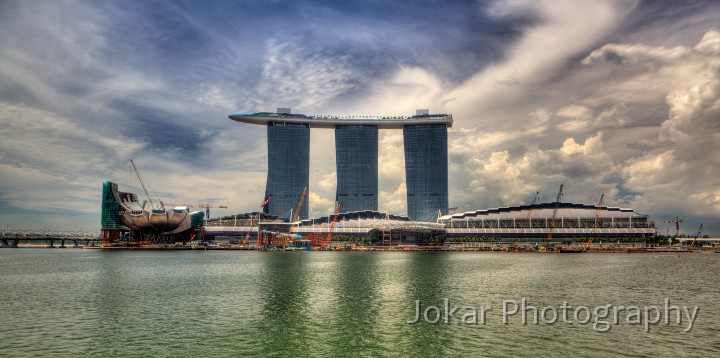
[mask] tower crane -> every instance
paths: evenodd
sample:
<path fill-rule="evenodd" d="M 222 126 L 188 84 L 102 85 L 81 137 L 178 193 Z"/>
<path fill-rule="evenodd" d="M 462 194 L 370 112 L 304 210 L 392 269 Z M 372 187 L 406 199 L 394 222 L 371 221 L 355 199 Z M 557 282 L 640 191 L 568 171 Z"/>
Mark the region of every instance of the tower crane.
<path fill-rule="evenodd" d="M 677 216 L 675 220 L 667 221 L 664 223 L 674 223 L 676 227 L 676 233 L 675 238 L 678 238 L 679 234 L 679 224 L 683 222 L 683 220 L 678 217 Z"/>
<path fill-rule="evenodd" d="M 197 205 L 199 206 L 197 207 L 201 207 L 206 209 L 205 215 L 206 213 L 206 222 L 209 220 L 210 216 L 210 208 L 216 207 L 212 204 L 206 203 L 201 203 Z M 217 208 L 227 208 L 227 206 L 223 205 L 218 205 Z"/>
<path fill-rule="evenodd" d="M 552 241 L 553 231 L 556 226 L 556 218 L 560 203 L 563 193 L 563 184 L 561 184 L 559 190 L 556 200 L 554 203 L 554 207 L 552 216 L 551 225 L 548 232 L 548 241 Z"/>

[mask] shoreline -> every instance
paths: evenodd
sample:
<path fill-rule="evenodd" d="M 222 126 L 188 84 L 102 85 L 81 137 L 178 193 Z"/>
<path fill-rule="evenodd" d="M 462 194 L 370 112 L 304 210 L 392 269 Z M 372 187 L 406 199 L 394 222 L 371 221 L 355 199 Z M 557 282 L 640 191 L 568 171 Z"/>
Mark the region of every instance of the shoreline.
<path fill-rule="evenodd" d="M 475 247 L 465 247 L 444 245 L 440 246 L 415 246 L 405 245 L 383 246 L 370 246 L 360 245 L 340 247 L 334 245 L 332 249 L 318 250 L 309 250 L 304 247 L 300 247 L 288 249 L 278 248 L 259 248 L 252 246 L 219 246 L 195 247 L 188 245 L 153 245 L 131 246 L 97 246 L 93 245 L 65 246 L 52 246 L 33 244 L 20 244 L 16 247 L 1 246 L 0 248 L 65 249 L 85 249 L 109 251 L 120 250 L 182 251 L 196 250 L 205 251 L 256 251 L 275 252 L 316 251 L 362 251 L 385 252 L 490 252 L 550 254 L 555 253 L 639 253 L 662 254 L 685 254 L 702 253 L 707 254 L 720 253 L 720 248 L 702 248 L 690 250 L 673 247 L 596 247 L 578 248 L 558 247 L 546 250 L 534 250 L 531 246 L 521 247 L 497 247 L 493 246 Z"/>

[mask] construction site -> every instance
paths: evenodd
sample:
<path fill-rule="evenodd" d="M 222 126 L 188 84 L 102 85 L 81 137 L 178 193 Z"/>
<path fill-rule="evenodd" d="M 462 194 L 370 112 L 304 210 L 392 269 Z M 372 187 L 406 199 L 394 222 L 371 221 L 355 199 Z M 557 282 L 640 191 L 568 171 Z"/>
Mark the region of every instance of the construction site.
<path fill-rule="evenodd" d="M 615 249 L 622 243 L 626 243 L 624 249 L 637 247 L 638 243 L 652 242 L 657 233 L 655 222 L 632 209 L 605 206 L 603 194 L 596 204 L 581 204 L 562 202 L 564 185 L 560 186 L 555 201 L 542 203 L 538 191 L 530 204 L 470 211 L 445 215 L 439 211 L 434 221 L 415 221 L 406 216 L 371 210 L 345 212 L 340 201 L 333 214 L 317 218 L 301 219 L 299 214 L 309 192 L 306 185 L 286 218 L 268 215 L 265 210 L 273 197 L 264 198 L 255 212 L 210 218 L 210 208 L 227 208 L 226 205 L 199 203 L 194 205 L 165 203 L 152 193 L 134 162 L 129 160 L 146 197 L 141 201 L 137 194 L 119 190 L 118 183 L 104 182 L 102 192 L 101 239 L 100 248 L 221 249 L 260 250 L 364 250 L 375 249 L 494 250 L 579 252 Z M 682 241 L 680 247 L 689 248 L 718 244 L 712 240 L 701 238 L 702 225 L 696 235 Z M 667 223 L 675 223 L 677 239 L 682 220 L 678 218 Z M 190 207 L 198 207 L 205 210 L 190 211 Z"/>

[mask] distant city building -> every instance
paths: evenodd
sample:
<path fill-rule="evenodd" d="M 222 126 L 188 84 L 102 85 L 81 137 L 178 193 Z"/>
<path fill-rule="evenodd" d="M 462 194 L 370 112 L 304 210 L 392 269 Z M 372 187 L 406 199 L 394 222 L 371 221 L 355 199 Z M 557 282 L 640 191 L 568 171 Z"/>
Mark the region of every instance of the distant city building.
<path fill-rule="evenodd" d="M 404 127 L 404 142 L 407 200 L 408 217 L 417 221 L 433 221 L 444 214 L 448 214 L 448 164 L 447 127 L 443 125 L 431 124 L 429 125 L 410 125 Z"/>
<path fill-rule="evenodd" d="M 263 211 L 267 214 L 279 217 L 286 216 L 291 217 L 290 211 L 295 209 L 305 187 L 309 182 L 309 165 L 310 127 L 306 124 L 301 124 L 278 122 L 269 122 L 267 126 L 268 150 L 268 171 L 266 185 L 265 197 L 270 199 Z M 299 218 L 308 218 L 308 195 L 306 195 L 301 206 Z"/>
<path fill-rule="evenodd" d="M 335 129 L 336 164 L 337 182 L 336 200 L 342 204 L 342 212 L 348 212 L 369 210 L 378 211 L 378 126 L 354 126 L 338 125 Z"/>
<path fill-rule="evenodd" d="M 336 155 L 337 183 L 336 200 L 343 204 L 342 212 L 356 211 L 378 211 L 378 129 L 403 129 L 405 137 L 405 150 L 408 197 L 408 217 L 413 220 L 428 220 L 431 215 L 437 218 L 437 214 L 446 214 L 448 209 L 447 128 L 452 126 L 452 116 L 445 114 L 429 114 L 428 109 L 419 109 L 415 116 L 357 117 L 323 116 L 308 116 L 301 114 L 292 114 L 290 108 L 278 108 L 276 113 L 264 112 L 249 114 L 232 114 L 228 118 L 241 122 L 268 126 L 268 176 L 265 195 L 271 197 L 269 204 L 265 209 L 266 213 L 276 216 L 286 216 L 296 206 L 309 179 L 309 132 L 311 128 L 334 128 L 336 137 Z M 308 194 L 302 204 L 300 219 L 308 219 Z"/>

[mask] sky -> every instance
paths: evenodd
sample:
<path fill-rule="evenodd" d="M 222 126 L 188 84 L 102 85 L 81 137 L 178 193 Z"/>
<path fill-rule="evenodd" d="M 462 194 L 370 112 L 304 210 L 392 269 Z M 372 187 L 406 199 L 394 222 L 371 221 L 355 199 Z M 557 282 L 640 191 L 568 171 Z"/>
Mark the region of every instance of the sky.
<path fill-rule="evenodd" d="M 682 218 L 681 233 L 692 234 L 704 223 L 704 234 L 720 237 L 720 1 L 581 1 L 575 0 L 421 1 L 135 1 L 7 0 L 0 2 L 0 225 L 3 229 L 100 230 L 101 183 L 110 180 L 124 188 L 143 194 L 129 161 L 133 158 L 152 191 L 168 204 L 227 206 L 211 209 L 211 217 L 256 211 L 263 198 L 267 169 L 266 128 L 229 120 L 229 113 L 273 112 L 278 107 L 291 107 L 294 113 L 341 115 L 413 115 L 419 107 L 453 115 L 454 124 L 449 130 L 449 206 L 465 211 L 530 203 L 538 190 L 542 201 L 554 202 L 560 184 L 564 184 L 563 202 L 595 204 L 603 193 L 605 206 L 628 207 L 655 220 L 659 233 L 674 232 L 673 218 Z M 381 130 L 379 154 L 379 210 L 407 214 L 402 131 Z M 310 214 L 316 217 L 333 213 L 336 181 L 333 130 L 311 131 Z"/>

